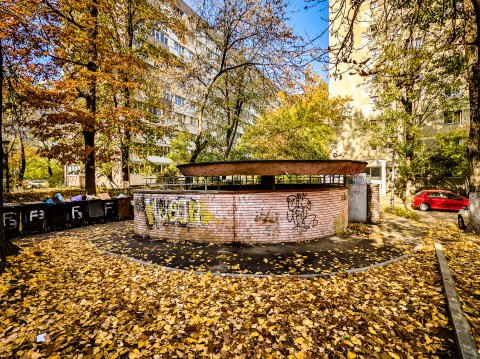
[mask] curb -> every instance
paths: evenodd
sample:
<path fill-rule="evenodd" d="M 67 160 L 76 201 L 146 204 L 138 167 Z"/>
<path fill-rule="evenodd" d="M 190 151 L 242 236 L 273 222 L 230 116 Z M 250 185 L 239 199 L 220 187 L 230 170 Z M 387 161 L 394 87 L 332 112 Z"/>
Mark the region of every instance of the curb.
<path fill-rule="evenodd" d="M 443 252 L 443 248 L 441 244 L 435 242 L 435 248 L 442 279 L 445 294 L 447 301 L 447 307 L 449 315 L 454 330 L 456 345 L 457 343 L 458 354 L 460 359 L 478 359 L 479 357 L 474 338 L 471 334 L 469 325 L 464 315 L 460 301 L 455 288 L 455 283 L 451 274 L 446 257 Z"/>

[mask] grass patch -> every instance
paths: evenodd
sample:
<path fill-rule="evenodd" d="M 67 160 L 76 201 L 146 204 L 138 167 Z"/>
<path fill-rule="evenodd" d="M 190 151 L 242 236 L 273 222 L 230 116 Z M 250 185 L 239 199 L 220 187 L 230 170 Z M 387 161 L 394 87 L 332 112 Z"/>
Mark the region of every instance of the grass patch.
<path fill-rule="evenodd" d="M 384 207 L 383 209 L 385 213 L 393 214 L 394 215 L 405 218 L 414 220 L 415 221 L 419 222 L 420 218 L 419 214 L 415 212 L 404 207 L 399 207 L 395 206 L 393 207 Z"/>

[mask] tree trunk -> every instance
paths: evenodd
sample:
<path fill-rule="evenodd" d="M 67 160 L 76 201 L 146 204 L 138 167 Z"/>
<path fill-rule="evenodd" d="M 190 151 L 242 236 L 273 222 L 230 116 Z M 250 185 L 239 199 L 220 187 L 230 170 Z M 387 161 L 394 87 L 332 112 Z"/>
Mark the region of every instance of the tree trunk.
<path fill-rule="evenodd" d="M 413 173 L 412 168 L 415 152 L 416 136 L 413 129 L 414 125 L 413 116 L 413 101 L 409 98 L 409 94 L 413 85 L 409 86 L 406 86 L 404 95 L 401 101 L 408 116 L 408 119 L 405 124 L 405 143 L 406 147 L 405 156 L 405 164 L 404 169 L 405 177 L 401 179 L 404 181 L 405 189 L 404 195 L 406 199 L 412 194 L 413 184 L 415 179 Z"/>
<path fill-rule="evenodd" d="M 93 195 L 97 194 L 96 193 L 95 164 L 95 130 L 84 129 L 83 133 L 85 145 L 85 188 L 86 194 Z"/>
<path fill-rule="evenodd" d="M 24 179 L 24 175 L 26 167 L 26 161 L 25 148 L 23 140 L 21 136 L 20 137 L 20 141 L 21 157 L 21 161 L 19 170 L 19 174 L 18 178 L 19 180 L 19 184 L 22 185 Z"/>
<path fill-rule="evenodd" d="M 129 154 L 131 134 L 129 130 L 125 128 L 125 130 L 121 145 L 122 165 L 122 179 L 125 183 L 129 181 Z"/>
<path fill-rule="evenodd" d="M 466 50 L 467 62 L 467 81 L 469 88 L 470 118 L 470 128 L 467 148 L 470 167 L 470 183 L 469 204 L 469 229 L 475 233 L 480 233 L 480 109 L 479 105 L 480 93 L 480 38 L 479 34 L 480 26 L 480 2 L 477 0 L 472 1 L 475 22 L 472 27 L 472 31 L 471 35 L 475 45 L 467 46 Z"/>
<path fill-rule="evenodd" d="M 86 194 L 94 195 L 96 194 L 95 157 L 95 144 L 96 122 L 97 98 L 97 81 L 96 74 L 98 70 L 97 59 L 98 61 L 98 53 L 96 44 L 98 35 L 98 17 L 99 13 L 98 6 L 98 2 L 94 0 L 90 9 L 90 14 L 94 21 L 94 25 L 91 31 L 90 37 L 92 41 L 92 46 L 89 51 L 90 53 L 90 59 L 87 65 L 87 68 L 90 73 L 91 78 L 88 85 L 88 93 L 85 98 L 86 102 L 86 107 L 90 115 L 90 122 L 83 126 L 82 132 L 84 137 L 85 153 L 84 162 L 85 160 L 85 188 Z"/>
<path fill-rule="evenodd" d="M 240 117 L 243 105 L 243 101 L 241 100 L 237 100 L 234 113 L 233 116 L 232 122 L 227 129 L 226 138 L 226 152 L 224 158 L 226 160 L 228 160 L 233 146 L 235 142 L 235 138 L 237 133 L 239 120 L 240 120 Z"/>
<path fill-rule="evenodd" d="M 47 171 L 49 175 L 50 180 L 51 179 L 53 175 L 53 172 L 51 164 L 51 159 L 49 158 L 47 158 Z"/>
<path fill-rule="evenodd" d="M 129 168 L 130 148 L 131 134 L 130 129 L 130 125 L 129 121 L 126 121 L 124 128 L 123 136 L 121 140 L 122 174 L 122 179 L 125 183 L 129 181 Z M 125 85 L 124 90 L 125 102 L 125 108 L 130 109 L 132 104 L 131 97 L 131 93 L 128 87 Z M 133 51 L 133 43 L 131 39 L 129 43 L 130 51 Z M 128 83 L 130 81 L 126 78 L 123 78 L 124 83 Z"/>
<path fill-rule="evenodd" d="M 3 149 L 3 144 L 0 149 L 0 160 L 2 164 L 2 168 L 0 171 L 0 274 L 4 272 L 7 262 L 6 263 L 7 251 L 6 240 L 4 234 L 3 207 L 3 160 L 4 156 Z M 0 36 L 0 137 L 3 141 L 3 59 L 2 40 Z"/>
<path fill-rule="evenodd" d="M 208 144 L 208 140 L 201 141 L 201 138 L 198 138 L 198 135 L 194 143 L 195 143 L 195 147 L 190 158 L 189 162 L 191 163 L 195 163 L 198 157 L 202 151 L 206 148 Z"/>
<path fill-rule="evenodd" d="M 0 274 L 4 272 L 7 265 L 7 256 L 14 255 L 18 254 L 20 250 L 17 246 L 11 243 L 5 236 L 4 223 L 3 216 L 3 164 L 0 172 Z M 0 39 L 0 137 L 3 141 L 3 73 L 3 56 L 1 38 Z M 4 156 L 3 146 L 0 146 L 0 160 L 2 164 Z"/>

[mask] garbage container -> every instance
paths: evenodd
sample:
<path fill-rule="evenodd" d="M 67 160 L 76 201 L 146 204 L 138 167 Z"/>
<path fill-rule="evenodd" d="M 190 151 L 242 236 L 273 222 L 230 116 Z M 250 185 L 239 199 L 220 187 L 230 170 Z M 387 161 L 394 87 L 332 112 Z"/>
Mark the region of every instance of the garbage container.
<path fill-rule="evenodd" d="M 105 210 L 103 201 L 99 199 L 95 199 L 93 200 L 89 200 L 87 201 L 88 213 L 88 222 L 91 223 L 91 222 L 100 223 L 104 222 L 105 218 Z"/>
<path fill-rule="evenodd" d="M 113 199 L 108 199 L 110 200 L 103 200 L 104 209 L 105 215 L 105 217 L 104 217 L 106 221 L 113 221 L 117 220 L 118 206 L 117 200 Z"/>
<path fill-rule="evenodd" d="M 67 209 L 65 203 L 46 203 L 45 206 L 46 217 L 47 229 L 45 230 L 50 231 L 63 230 L 67 228 L 67 214 L 68 216 Z"/>
<path fill-rule="evenodd" d="M 133 218 L 133 211 L 131 201 L 131 197 L 126 197 L 124 198 L 118 198 L 116 199 L 117 203 L 117 218 L 120 220 L 130 219 Z"/>
<path fill-rule="evenodd" d="M 21 216 L 20 218 L 21 205 L 17 203 L 3 203 L 3 214 L 4 232 L 6 238 L 12 238 L 16 237 L 20 235 L 20 224 Z"/>
<path fill-rule="evenodd" d="M 67 217 L 66 224 L 67 222 L 67 228 L 83 226 L 88 224 L 88 201 L 82 200 L 83 201 L 65 202 Z"/>
<path fill-rule="evenodd" d="M 24 235 L 27 235 L 46 232 L 47 226 L 46 219 L 45 202 L 30 202 L 28 203 L 22 203 L 21 211 L 22 215 L 22 231 Z"/>

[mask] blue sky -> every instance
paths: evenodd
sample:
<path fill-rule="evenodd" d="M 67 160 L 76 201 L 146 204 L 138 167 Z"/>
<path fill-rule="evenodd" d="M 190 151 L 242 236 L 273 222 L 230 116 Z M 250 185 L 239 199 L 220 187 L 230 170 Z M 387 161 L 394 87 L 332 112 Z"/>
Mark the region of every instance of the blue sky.
<path fill-rule="evenodd" d="M 312 8 L 305 9 L 306 6 L 311 6 L 311 3 L 308 3 L 303 0 L 290 0 L 289 5 L 291 10 L 295 10 L 295 13 L 292 15 L 290 24 L 294 30 L 296 34 L 303 36 L 305 38 L 313 39 L 321 35 L 327 29 L 328 25 L 327 18 L 328 20 L 328 3 L 326 0 L 324 4 L 317 5 Z M 316 40 L 315 44 L 325 49 L 328 47 L 328 33 L 326 33 Z M 317 62 L 312 64 L 315 71 L 322 75 L 325 80 L 327 72 L 323 69 L 321 64 Z"/>

